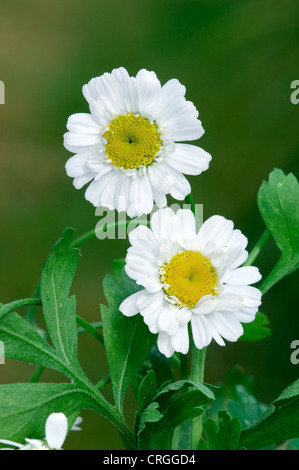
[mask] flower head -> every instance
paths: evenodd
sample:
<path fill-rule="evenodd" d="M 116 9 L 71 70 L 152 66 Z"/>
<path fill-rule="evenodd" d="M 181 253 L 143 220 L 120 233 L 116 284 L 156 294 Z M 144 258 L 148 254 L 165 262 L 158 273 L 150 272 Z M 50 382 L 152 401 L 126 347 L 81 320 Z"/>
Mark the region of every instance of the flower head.
<path fill-rule="evenodd" d="M 135 77 L 131 77 L 124 68 L 118 68 L 99 77 L 91 79 L 89 83 L 83 86 L 83 93 L 89 105 L 90 113 L 81 113 L 70 116 L 67 123 L 68 132 L 64 136 L 64 146 L 75 155 L 66 162 L 66 171 L 69 176 L 74 178 L 73 184 L 77 190 L 90 183 L 84 195 L 95 207 L 102 206 L 112 210 L 126 211 L 131 218 L 152 212 L 154 201 L 160 208 L 167 205 L 166 195 L 170 194 L 174 199 L 183 200 L 190 191 L 190 185 L 184 175 L 198 175 L 208 168 L 211 157 L 207 152 L 193 145 L 178 142 L 195 140 L 201 137 L 204 131 L 198 117 L 198 112 L 192 103 L 185 99 L 185 87 L 176 79 L 170 80 L 162 86 L 155 73 L 143 69 L 139 71 Z"/>
<path fill-rule="evenodd" d="M 25 438 L 26 444 L 20 444 L 10 440 L 0 439 L 0 443 L 18 448 L 20 450 L 57 450 L 61 449 L 66 437 L 68 429 L 68 422 L 66 416 L 62 413 L 53 413 L 48 416 L 46 421 L 45 428 L 45 440 L 32 439 Z M 82 421 L 81 417 L 80 419 L 75 421 L 74 430 L 78 430 L 77 424 L 80 424 Z"/>
<path fill-rule="evenodd" d="M 189 347 L 188 325 L 190 324 L 195 346 L 199 349 L 206 347 L 213 339 L 220 345 L 225 345 L 224 340 L 235 341 L 243 334 L 243 328 L 241 322 L 246 323 L 253 321 L 261 301 L 261 291 L 250 285 L 259 281 L 261 276 L 257 268 L 250 266 L 240 267 L 246 260 L 248 256 L 246 249 L 247 239 L 238 229 L 234 229 L 233 222 L 217 215 L 204 222 L 197 234 L 193 212 L 182 208 L 175 214 L 171 208 L 165 208 L 154 213 L 151 220 L 151 229 L 144 226 L 137 227 L 129 235 L 131 245 L 126 256 L 126 274 L 144 288 L 124 300 L 120 306 L 120 311 L 128 317 L 140 313 L 152 333 L 158 333 L 158 349 L 169 358 L 175 351 L 187 354 Z"/>

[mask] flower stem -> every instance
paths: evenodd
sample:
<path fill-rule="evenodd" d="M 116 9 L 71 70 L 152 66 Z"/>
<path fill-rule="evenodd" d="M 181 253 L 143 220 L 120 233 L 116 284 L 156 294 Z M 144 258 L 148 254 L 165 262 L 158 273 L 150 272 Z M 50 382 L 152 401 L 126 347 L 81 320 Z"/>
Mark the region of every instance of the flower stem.
<path fill-rule="evenodd" d="M 269 238 L 271 234 L 269 230 L 267 229 L 266 229 L 252 250 L 243 266 L 250 266 L 255 260 L 266 243 Z"/>
<path fill-rule="evenodd" d="M 80 324 L 80 327 L 91 335 L 99 342 L 103 345 L 104 343 L 103 335 L 97 329 L 97 328 L 78 315 L 76 315 L 76 321 L 79 326 Z"/>
<path fill-rule="evenodd" d="M 192 353 L 191 366 L 191 380 L 196 383 L 202 383 L 204 378 L 204 368 L 205 364 L 206 348 L 201 349 L 197 349 L 193 343 Z M 193 419 L 191 423 L 190 450 L 196 450 L 197 446 L 202 434 L 202 415 Z"/>
<path fill-rule="evenodd" d="M 80 236 L 74 240 L 70 248 L 74 248 L 79 246 L 83 243 L 93 238 L 97 237 L 97 235 L 102 232 L 101 231 L 94 229 L 93 229 L 89 231 Z M 123 220 L 114 222 L 107 224 L 105 232 L 106 233 L 113 229 L 114 229 L 127 226 L 133 221 L 130 219 L 125 219 L 127 220 Z M 146 225 L 149 226 L 149 221 L 145 220 L 142 222 L 146 222 Z"/>
<path fill-rule="evenodd" d="M 189 375 L 189 359 L 188 355 L 182 354 L 180 354 L 180 376 L 181 380 L 185 380 L 188 379 Z"/>

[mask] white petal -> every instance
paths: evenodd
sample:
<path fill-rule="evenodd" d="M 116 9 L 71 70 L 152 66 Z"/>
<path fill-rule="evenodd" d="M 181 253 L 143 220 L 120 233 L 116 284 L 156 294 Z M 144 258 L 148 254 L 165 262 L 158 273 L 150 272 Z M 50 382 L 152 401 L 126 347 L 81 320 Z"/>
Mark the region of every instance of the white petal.
<path fill-rule="evenodd" d="M 114 210 L 115 208 L 115 204 L 116 196 L 120 182 L 121 176 L 118 172 L 114 172 L 114 173 L 113 177 L 109 180 L 109 184 L 107 184 L 101 193 L 101 196 L 99 200 L 99 204 L 104 207 L 106 207 L 110 210 Z"/>
<path fill-rule="evenodd" d="M 233 270 L 229 279 L 227 282 L 228 284 L 239 285 L 248 285 L 253 284 L 261 280 L 262 277 L 257 267 L 251 266 L 245 266 Z"/>
<path fill-rule="evenodd" d="M 235 229 L 225 244 L 222 249 L 228 259 L 227 266 L 230 270 L 232 270 L 241 265 L 247 260 L 248 254 L 245 249 L 247 245 L 248 241 L 246 237 L 242 234 L 240 230 Z"/>
<path fill-rule="evenodd" d="M 175 214 L 171 208 L 167 207 L 167 208 L 158 210 L 152 215 L 151 220 L 151 225 L 152 231 L 156 239 L 161 241 L 164 240 L 169 240 L 170 238 L 169 232 L 169 228 L 172 224 L 172 220 L 176 221 Z"/>
<path fill-rule="evenodd" d="M 213 251 L 221 249 L 229 239 L 233 231 L 233 221 L 228 220 L 221 216 L 215 215 L 206 220 L 201 227 L 198 234 L 198 238 L 203 250 L 203 254 L 207 256 L 209 254 Z M 212 243 L 209 248 L 209 242 L 213 242 Z"/>
<path fill-rule="evenodd" d="M 153 164 L 149 166 L 147 170 L 148 174 L 151 184 L 155 189 L 157 191 L 165 194 L 169 194 L 172 188 L 175 183 L 172 173 L 171 169 L 161 163 L 154 162 Z"/>
<path fill-rule="evenodd" d="M 142 252 L 144 252 L 144 250 L 149 251 L 156 256 L 159 251 L 159 246 L 157 242 L 151 229 L 144 225 L 140 225 L 133 230 L 129 232 L 129 240 L 131 245 Z"/>
<path fill-rule="evenodd" d="M 184 324 L 186 325 L 180 325 L 176 332 L 176 333 L 171 336 L 171 343 L 174 350 L 183 354 L 187 354 L 187 353 L 189 349 L 189 341 L 188 328 L 188 324 Z"/>
<path fill-rule="evenodd" d="M 161 88 L 160 82 L 154 72 L 143 69 L 138 72 L 136 76 L 136 80 L 138 88 L 138 110 L 140 114 L 146 117 L 152 117 L 153 113 L 157 112 L 157 108 L 159 100 Z"/>
<path fill-rule="evenodd" d="M 237 291 L 234 291 L 227 288 L 228 286 L 225 285 L 222 292 L 218 295 L 217 294 L 217 299 L 218 303 L 217 310 L 221 311 L 221 310 L 225 311 L 234 312 L 241 309 L 242 308 L 243 298 Z"/>
<path fill-rule="evenodd" d="M 180 209 L 176 212 L 177 226 L 177 231 L 180 232 L 187 231 L 191 231 L 195 232 L 196 230 L 196 223 L 195 218 L 193 212 L 189 209 Z"/>
<path fill-rule="evenodd" d="M 153 187 L 152 188 L 153 198 L 155 203 L 159 208 L 163 208 L 167 206 L 167 199 L 166 195 L 162 192 L 159 191 Z"/>
<path fill-rule="evenodd" d="M 195 314 L 202 315 L 208 315 L 216 309 L 218 305 L 218 300 L 216 295 L 212 295 L 210 294 L 202 297 L 192 309 L 192 310 Z"/>
<path fill-rule="evenodd" d="M 25 447 L 22 444 L 12 441 L 4 439 L 0 439 L 0 443 L 3 444 L 13 446 L 19 448 Z"/>
<path fill-rule="evenodd" d="M 193 145 L 187 144 L 176 144 L 175 151 L 170 154 L 169 155 L 166 161 L 168 165 L 172 167 L 176 170 L 184 174 L 191 175 L 198 175 L 204 171 L 208 169 L 212 156 L 202 149 Z"/>
<path fill-rule="evenodd" d="M 84 113 L 78 113 L 71 115 L 68 119 L 67 124 L 67 128 L 69 132 L 76 134 L 85 134 L 98 135 L 102 129 L 100 125 L 94 120 L 90 114 Z"/>
<path fill-rule="evenodd" d="M 110 182 L 114 175 L 114 171 L 109 171 L 109 172 L 100 177 L 101 178 L 97 180 L 97 179 L 92 182 L 87 189 L 85 193 L 85 198 L 90 202 L 97 208 L 100 204 L 102 193 L 105 188 Z"/>
<path fill-rule="evenodd" d="M 191 187 L 189 182 L 184 175 L 174 169 L 165 164 L 164 165 L 169 168 L 170 173 L 173 178 L 174 182 L 174 186 L 171 188 L 170 193 L 173 198 L 179 200 L 184 200 L 187 195 L 191 192 Z"/>
<path fill-rule="evenodd" d="M 67 433 L 68 427 L 67 420 L 66 416 L 62 413 L 52 413 L 47 419 L 45 428 L 46 438 L 48 445 L 51 449 L 60 449 L 64 443 Z"/>
<path fill-rule="evenodd" d="M 100 134 L 81 134 L 69 132 L 68 132 L 64 134 L 64 145 L 68 150 L 71 146 L 71 148 L 75 148 L 77 150 L 74 152 L 79 152 L 81 148 L 86 148 L 93 145 L 97 144 L 101 142 L 101 138 Z"/>
<path fill-rule="evenodd" d="M 131 183 L 130 179 L 131 178 L 126 175 L 121 173 L 120 176 L 118 191 L 115 195 L 115 209 L 119 212 L 127 211 L 128 205 L 129 205 L 130 191 L 130 187 Z"/>
<path fill-rule="evenodd" d="M 35 439 L 30 439 L 26 438 L 25 440 L 28 444 L 24 446 L 23 446 L 21 450 L 50 450 L 45 444 L 43 441 Z"/>
<path fill-rule="evenodd" d="M 162 107 L 164 108 L 168 106 L 179 96 L 184 97 L 186 92 L 186 90 L 185 86 L 180 83 L 177 79 L 171 79 L 165 83 L 162 87 L 161 90 L 160 99 Z"/>
<path fill-rule="evenodd" d="M 198 115 L 198 112 L 195 107 L 190 101 L 186 101 L 183 96 L 177 96 L 171 100 L 167 100 L 164 104 L 163 110 L 157 120 L 160 126 L 167 129 L 169 139 L 175 141 L 186 141 L 198 139 L 203 135 L 204 131 L 201 122 L 197 119 Z"/>
<path fill-rule="evenodd" d="M 182 307 L 184 308 L 181 308 L 177 309 L 176 314 L 176 319 L 179 323 L 181 325 L 187 324 L 190 320 L 192 315 L 192 311 L 188 308 Z"/>
<path fill-rule="evenodd" d="M 171 357 L 173 355 L 174 351 L 174 349 L 171 343 L 171 338 L 168 334 L 164 332 L 160 332 L 158 336 L 158 340 L 157 343 L 159 351 L 167 357 Z"/>
<path fill-rule="evenodd" d="M 174 305 L 167 302 L 165 302 L 164 307 L 160 313 L 160 314 L 158 318 L 158 324 L 160 331 L 165 331 L 168 335 L 172 336 L 177 330 L 179 326 L 179 325 L 176 319 L 176 313 L 177 309 Z"/>
<path fill-rule="evenodd" d="M 130 205 L 127 210 L 129 217 L 138 217 L 144 214 L 149 214 L 153 207 L 153 199 L 151 187 L 150 182 L 147 176 L 137 176 L 136 178 L 132 178 L 130 190 Z"/>
<path fill-rule="evenodd" d="M 80 176 L 88 172 L 88 169 L 86 168 L 86 164 L 90 155 L 90 153 L 84 153 L 80 154 L 77 154 L 67 160 L 65 167 L 67 175 L 71 177 L 75 177 Z"/>
<path fill-rule="evenodd" d="M 94 100 L 101 100 L 103 106 L 112 113 L 116 115 L 122 113 L 124 109 L 122 97 L 123 97 L 123 83 L 128 80 L 128 76 L 125 76 L 122 71 L 120 74 L 111 73 L 104 73 L 102 76 L 91 79 L 88 84 L 83 86 L 83 94 L 88 102 L 90 103 Z"/>
<path fill-rule="evenodd" d="M 224 312 L 213 312 L 209 317 L 209 321 L 213 326 L 218 333 L 225 339 L 229 341 L 233 342 L 237 341 L 239 337 L 243 334 L 243 328 L 240 323 L 232 313 Z"/>
<path fill-rule="evenodd" d="M 134 316 L 140 312 L 138 305 L 137 307 L 137 302 L 140 297 L 143 293 L 144 291 L 142 290 L 135 293 L 128 297 L 120 304 L 119 309 L 121 313 L 128 317 Z"/>
<path fill-rule="evenodd" d="M 195 232 L 193 231 L 185 231 L 176 234 L 175 241 L 185 250 L 196 250 L 197 248 L 197 237 Z"/>
<path fill-rule="evenodd" d="M 205 316 L 197 315 L 193 315 L 191 319 L 192 334 L 195 345 L 198 349 L 201 349 L 209 345 L 212 339 L 212 335 L 209 327 L 209 323 Z"/>

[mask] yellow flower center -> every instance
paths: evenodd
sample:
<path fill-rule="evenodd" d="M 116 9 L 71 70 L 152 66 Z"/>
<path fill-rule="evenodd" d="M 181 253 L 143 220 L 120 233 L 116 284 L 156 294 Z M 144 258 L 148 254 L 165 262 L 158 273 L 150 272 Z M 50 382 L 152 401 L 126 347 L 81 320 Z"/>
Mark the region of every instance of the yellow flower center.
<path fill-rule="evenodd" d="M 106 140 L 105 148 L 108 160 L 115 167 L 121 169 L 137 169 L 143 166 L 148 166 L 155 160 L 155 156 L 159 150 L 162 144 L 162 140 L 155 124 L 151 122 L 146 118 L 132 113 L 118 116 L 111 121 L 108 130 L 102 135 Z"/>
<path fill-rule="evenodd" d="M 161 276 L 161 281 L 164 285 L 164 289 L 168 296 L 177 298 L 180 305 L 193 308 L 200 299 L 205 295 L 211 294 L 214 295 L 217 291 L 218 283 L 216 270 L 208 259 L 199 252 L 190 250 L 177 253 L 163 268 L 163 273 Z"/>

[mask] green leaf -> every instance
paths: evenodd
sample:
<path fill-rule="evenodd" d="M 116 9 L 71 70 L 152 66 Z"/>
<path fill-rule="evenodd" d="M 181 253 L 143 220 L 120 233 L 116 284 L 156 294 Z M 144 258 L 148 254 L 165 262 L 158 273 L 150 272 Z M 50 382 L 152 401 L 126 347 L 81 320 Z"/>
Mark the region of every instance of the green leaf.
<path fill-rule="evenodd" d="M 299 379 L 298 379 L 283 391 L 276 400 L 272 403 L 276 406 L 281 406 L 286 404 L 294 400 L 299 398 Z"/>
<path fill-rule="evenodd" d="M 269 175 L 269 182 L 263 182 L 258 193 L 258 205 L 261 214 L 267 227 L 273 236 L 275 241 L 281 252 L 281 256 L 278 262 L 272 271 L 263 283 L 261 287 L 263 294 L 278 281 L 298 268 L 299 264 L 299 185 L 297 179 L 292 173 L 285 175 L 282 170 L 276 169 Z"/>
<path fill-rule="evenodd" d="M 48 345 L 28 322 L 15 312 L 11 312 L 0 320 L 0 340 L 5 344 L 5 354 L 6 358 L 23 361 L 54 369 L 68 376 L 70 376 L 62 361 L 57 356 L 55 350 Z"/>
<path fill-rule="evenodd" d="M 62 236 L 54 246 L 47 259 L 42 273 L 41 284 L 41 297 L 45 321 L 49 335 L 58 354 L 65 363 L 78 365 L 77 354 L 77 337 L 76 314 L 76 304 L 74 295 L 69 298 L 69 293 L 75 273 L 78 261 L 78 255 L 79 251 L 77 248 L 69 249 L 75 234 L 75 229 L 68 228 L 64 232 Z"/>
<path fill-rule="evenodd" d="M 147 423 L 155 423 L 159 421 L 163 418 L 163 416 L 158 409 L 159 408 L 159 404 L 157 402 L 153 402 L 148 405 L 148 406 L 143 412 L 139 421 L 138 432 L 137 436 L 139 439 L 139 436 L 143 431 L 145 428 Z"/>
<path fill-rule="evenodd" d="M 119 311 L 119 307 L 122 301 L 132 294 L 138 291 L 139 289 L 135 282 L 129 278 L 124 274 L 124 282 L 122 285 L 114 276 L 108 275 L 105 277 L 103 285 L 104 291 L 109 307 L 101 305 L 101 312 L 103 324 L 103 333 L 115 403 L 118 409 L 122 410 L 125 393 L 136 373 L 141 366 L 156 340 L 156 335 L 153 335 L 145 324 L 141 315 L 138 314 L 133 317 L 129 318 L 125 316 Z"/>
<path fill-rule="evenodd" d="M 242 431 L 239 443 L 239 447 L 244 447 L 247 449 L 261 449 L 272 444 L 277 444 L 285 440 L 299 437 L 299 379 L 291 385 L 270 405 L 257 423 L 250 427 L 245 429 Z"/>
<path fill-rule="evenodd" d="M 172 449 L 174 434 L 176 428 L 191 419 L 200 416 L 204 411 L 203 407 L 210 403 L 214 400 L 213 392 L 203 384 L 195 383 L 189 380 L 186 380 L 168 384 L 159 391 L 153 399 L 152 403 L 158 403 L 155 406 L 163 416 L 157 422 L 149 423 L 138 432 L 138 449 L 157 450 L 168 450 Z M 143 419 L 141 414 L 140 422 Z"/>
<path fill-rule="evenodd" d="M 156 345 L 154 345 L 146 358 L 138 372 L 144 376 L 148 370 L 154 370 L 156 375 L 157 385 L 159 387 L 166 382 L 173 382 L 176 380 L 172 361 L 173 357 L 172 358 L 168 358 L 163 354 L 159 351 Z"/>
<path fill-rule="evenodd" d="M 219 410 L 227 409 L 233 417 L 240 416 L 241 422 L 242 425 L 242 415 L 246 420 L 248 416 L 247 409 L 245 405 L 247 396 L 251 396 L 254 394 L 255 386 L 255 382 L 253 377 L 246 374 L 242 367 L 238 365 L 236 365 L 228 371 L 225 377 L 225 384 L 219 384 L 215 392 L 215 401 L 207 409 L 206 415 L 217 420 Z M 232 402 L 236 404 L 236 410 L 235 414 L 229 407 Z M 262 414 L 265 408 L 262 408 L 258 417 Z M 242 398 L 246 399 L 243 405 L 242 403 Z M 248 407 L 249 413 L 251 412 L 250 407 Z M 248 426 L 248 422 L 244 427 Z"/>
<path fill-rule="evenodd" d="M 266 406 L 258 401 L 251 393 L 249 393 L 243 385 L 235 385 L 235 400 L 230 400 L 227 404 L 227 409 L 233 417 L 239 417 L 241 423 L 242 429 L 243 429 L 257 422 L 260 418 L 265 410 Z"/>
<path fill-rule="evenodd" d="M 156 376 L 155 372 L 151 370 L 147 374 L 142 381 L 139 387 L 138 394 L 138 398 L 137 402 L 138 406 L 138 410 L 141 414 L 144 410 L 150 403 L 157 393 L 157 385 Z"/>
<path fill-rule="evenodd" d="M 43 439 L 45 436 L 45 423 L 48 415 L 54 412 L 63 412 L 67 417 L 77 410 L 89 409 L 98 411 L 99 406 L 95 400 L 91 397 L 87 391 L 78 389 L 75 385 L 62 383 L 58 384 L 42 383 L 33 384 L 28 383 L 24 384 L 0 385 L 0 439 L 7 439 L 16 441 L 22 443 L 25 438 Z"/>
<path fill-rule="evenodd" d="M 266 338 L 271 335 L 271 331 L 269 327 L 270 323 L 269 319 L 264 313 L 258 312 L 253 322 L 243 324 L 244 333 L 239 339 L 246 341 L 258 341 Z"/>
<path fill-rule="evenodd" d="M 238 417 L 232 418 L 226 410 L 222 410 L 218 412 L 218 425 L 213 419 L 209 418 L 204 422 L 204 431 L 207 441 L 209 450 L 235 450 L 238 444 L 241 431 L 241 423 Z"/>
<path fill-rule="evenodd" d="M 112 263 L 112 271 L 114 276 L 121 282 L 123 281 L 123 269 L 125 265 L 125 259 L 114 259 Z"/>

